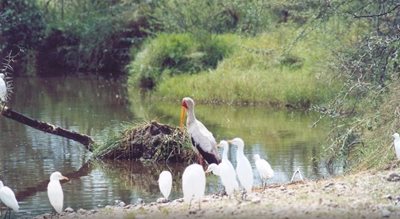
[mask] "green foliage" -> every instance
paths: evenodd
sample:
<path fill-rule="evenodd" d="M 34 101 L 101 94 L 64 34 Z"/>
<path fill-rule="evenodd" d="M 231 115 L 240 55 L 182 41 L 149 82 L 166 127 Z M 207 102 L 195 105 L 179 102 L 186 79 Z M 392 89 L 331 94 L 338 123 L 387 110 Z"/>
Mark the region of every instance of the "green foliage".
<path fill-rule="evenodd" d="M 223 0 L 206 0 L 202 1 L 190 0 L 162 0 L 158 2 L 152 15 L 154 23 L 160 26 L 167 32 L 178 32 L 183 33 L 188 32 L 195 33 L 200 30 L 212 33 L 219 33 L 236 32 L 254 34 L 264 31 L 270 27 L 271 23 L 271 17 L 269 9 L 269 4 L 262 0 L 235 0 L 231 1 Z"/>
<path fill-rule="evenodd" d="M 35 48 L 42 39 L 46 25 L 44 21 L 42 12 L 39 9 L 35 1 L 19 0 L 0 0 L 0 51 L 7 53 L 11 50 L 18 51 L 17 46 L 26 49 Z"/>
<path fill-rule="evenodd" d="M 148 34 L 142 29 L 149 25 L 145 16 L 150 7 L 145 3 L 126 1 L 95 1 L 89 0 L 77 1 L 65 0 L 63 1 L 40 1 L 42 10 L 46 12 L 45 17 L 49 27 L 47 33 L 39 50 L 39 66 L 46 70 L 40 72 L 53 74 L 63 69 L 69 72 L 82 71 L 100 73 L 106 75 L 117 75 L 123 73 L 130 59 L 129 48 L 132 46 L 138 46 Z"/>
<path fill-rule="evenodd" d="M 183 73 L 188 74 L 195 73 L 206 69 L 215 68 L 218 62 L 219 61 L 230 53 L 230 46 L 226 37 L 207 35 L 203 37 L 196 36 L 196 37 L 191 34 L 160 34 L 155 38 L 147 41 L 144 45 L 142 51 L 138 53 L 134 60 L 130 65 L 130 83 L 141 87 L 152 88 L 164 77 L 175 76 Z"/>
<path fill-rule="evenodd" d="M 296 44 L 289 54 L 286 49 L 296 34 L 296 27 L 281 27 L 273 32 L 260 35 L 256 37 L 230 37 L 233 47 L 232 54 L 221 61 L 215 70 L 202 72 L 196 75 L 184 75 L 164 80 L 159 86 L 155 94 L 166 99 L 174 100 L 178 97 L 191 96 L 200 102 L 210 102 L 246 104 L 264 104 L 274 106 L 283 106 L 287 104 L 297 108 L 308 108 L 312 104 L 322 103 L 332 97 L 340 82 L 331 80 L 332 75 L 327 66 L 331 57 L 330 51 L 326 49 L 326 42 L 337 46 L 340 42 L 332 39 L 336 38 L 328 32 L 315 32 Z"/>
<path fill-rule="evenodd" d="M 334 63 L 335 71 L 339 73 L 339 77 L 344 79 L 343 87 L 331 101 L 324 107 L 323 114 L 334 117 L 330 139 L 330 143 L 327 148 L 328 156 L 333 163 L 338 160 L 343 162 L 351 170 L 362 170 L 372 168 L 383 168 L 389 164 L 394 157 L 394 153 L 389 147 L 392 139 L 391 135 L 399 129 L 397 109 L 398 102 L 396 97 L 399 93 L 399 88 L 396 84 L 400 70 L 398 63 L 398 53 L 400 46 L 397 27 L 400 23 L 398 19 L 398 1 L 356 1 L 337 1 L 336 13 L 343 14 L 346 22 L 362 24 L 363 31 L 354 38 L 353 43 L 339 49 Z"/>

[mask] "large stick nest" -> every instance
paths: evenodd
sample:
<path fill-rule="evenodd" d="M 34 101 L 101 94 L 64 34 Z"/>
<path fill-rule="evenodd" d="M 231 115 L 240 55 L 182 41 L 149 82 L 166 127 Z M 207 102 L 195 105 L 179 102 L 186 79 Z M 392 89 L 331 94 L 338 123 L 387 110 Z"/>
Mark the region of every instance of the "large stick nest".
<path fill-rule="evenodd" d="M 183 162 L 191 163 L 195 160 L 196 154 L 191 145 L 190 139 L 185 132 L 183 132 L 178 128 L 152 121 L 141 124 L 131 125 L 125 128 L 109 139 L 102 145 L 98 145 L 95 149 L 94 154 L 96 158 L 105 159 L 142 159 L 154 161 L 160 161 Z"/>

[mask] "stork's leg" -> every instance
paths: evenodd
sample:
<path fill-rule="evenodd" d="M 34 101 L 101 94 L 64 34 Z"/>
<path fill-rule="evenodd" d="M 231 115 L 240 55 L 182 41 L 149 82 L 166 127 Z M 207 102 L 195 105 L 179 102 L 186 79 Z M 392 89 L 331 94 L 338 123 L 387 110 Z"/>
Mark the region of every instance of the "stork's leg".
<path fill-rule="evenodd" d="M 201 154 L 197 154 L 197 160 L 200 165 L 204 167 L 205 165 L 205 161 Z"/>
<path fill-rule="evenodd" d="M 6 211 L 6 212 L 3 218 L 8 219 L 6 218 L 11 218 L 11 212 L 9 208 L 7 206 Z"/>

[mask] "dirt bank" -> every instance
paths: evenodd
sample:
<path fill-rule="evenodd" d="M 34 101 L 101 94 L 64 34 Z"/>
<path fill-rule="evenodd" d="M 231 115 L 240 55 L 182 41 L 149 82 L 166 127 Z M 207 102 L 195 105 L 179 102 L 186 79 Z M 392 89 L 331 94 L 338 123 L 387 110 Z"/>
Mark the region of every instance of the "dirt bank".
<path fill-rule="evenodd" d="M 131 205 L 109 206 L 99 210 L 81 210 L 62 214 L 60 218 L 176 218 L 400 218 L 400 204 L 396 204 L 400 199 L 400 181 L 400 177 L 388 177 L 394 173 L 400 173 L 400 168 L 383 171 L 371 171 L 315 181 L 309 181 L 280 185 L 271 185 L 264 189 L 255 189 L 253 193 L 249 195 L 246 201 L 242 201 L 239 197 L 235 198 L 222 197 L 217 195 L 206 195 L 201 203 L 201 210 L 190 212 L 187 205 L 179 199 L 166 203 L 151 203 Z M 195 203 L 192 208 L 197 209 L 199 204 Z M 37 218 L 47 217 L 43 215 Z"/>

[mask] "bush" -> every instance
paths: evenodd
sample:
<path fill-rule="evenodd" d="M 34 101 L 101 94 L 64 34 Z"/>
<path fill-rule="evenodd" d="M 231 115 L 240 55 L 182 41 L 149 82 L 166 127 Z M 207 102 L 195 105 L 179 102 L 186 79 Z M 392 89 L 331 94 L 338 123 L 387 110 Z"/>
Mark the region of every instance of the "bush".
<path fill-rule="evenodd" d="M 44 34 L 44 31 L 46 26 L 41 12 L 35 2 L 36 1 L 12 0 L 1 0 L 0 5 L 0 51 L 7 53 L 12 49 L 19 47 L 27 49 L 34 48 L 41 40 Z"/>
<path fill-rule="evenodd" d="M 136 55 L 135 60 L 130 63 L 130 83 L 138 86 L 142 88 L 147 88 L 152 89 L 162 77 L 174 76 L 174 75 L 195 73 L 206 69 L 215 68 L 221 59 L 230 53 L 231 49 L 228 42 L 221 37 L 214 36 L 210 35 L 202 37 L 195 37 L 191 34 L 159 34 L 156 38 L 148 40 L 144 45 L 143 49 Z"/>
<path fill-rule="evenodd" d="M 155 9 L 152 15 L 154 23 L 160 26 L 164 31 L 172 33 L 173 32 L 184 33 L 189 32 L 194 33 L 200 30 L 215 34 L 239 32 L 253 35 L 264 31 L 271 26 L 271 17 L 270 4 L 263 0 L 205 0 L 201 1 L 195 0 L 162 0 L 157 2 Z"/>

